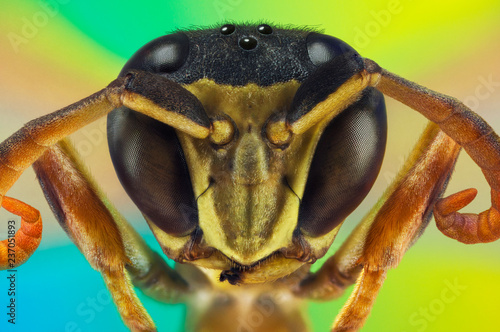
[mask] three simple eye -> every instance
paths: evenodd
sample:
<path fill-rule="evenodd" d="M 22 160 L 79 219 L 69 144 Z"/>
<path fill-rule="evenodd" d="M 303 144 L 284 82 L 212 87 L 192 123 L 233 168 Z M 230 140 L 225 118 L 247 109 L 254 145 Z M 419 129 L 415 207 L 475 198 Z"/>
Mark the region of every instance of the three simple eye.
<path fill-rule="evenodd" d="M 238 44 L 243 50 L 248 51 L 252 50 L 256 48 L 258 44 L 258 40 L 253 36 L 246 36 L 239 39 Z M 231 24 L 224 24 L 220 29 L 220 33 L 223 35 L 230 35 L 234 33 L 236 29 L 235 25 Z M 273 33 L 272 27 L 267 24 L 262 24 L 257 26 L 256 30 L 262 35 L 269 35 Z"/>

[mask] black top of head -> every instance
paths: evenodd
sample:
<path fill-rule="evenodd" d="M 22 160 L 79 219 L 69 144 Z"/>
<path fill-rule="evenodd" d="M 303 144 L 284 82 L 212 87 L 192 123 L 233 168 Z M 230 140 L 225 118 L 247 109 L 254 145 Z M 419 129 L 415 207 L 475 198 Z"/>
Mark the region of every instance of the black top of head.
<path fill-rule="evenodd" d="M 225 24 L 219 27 L 201 30 L 182 31 L 158 38 L 147 44 L 134 54 L 122 70 L 122 75 L 131 69 L 136 69 L 156 72 L 182 84 L 188 84 L 203 78 L 208 78 L 220 84 L 240 86 L 250 83 L 266 86 L 295 79 L 301 82 L 319 66 L 334 57 L 347 52 L 355 52 L 351 47 L 339 39 L 304 29 L 284 29 L 267 24 L 245 25 Z"/>

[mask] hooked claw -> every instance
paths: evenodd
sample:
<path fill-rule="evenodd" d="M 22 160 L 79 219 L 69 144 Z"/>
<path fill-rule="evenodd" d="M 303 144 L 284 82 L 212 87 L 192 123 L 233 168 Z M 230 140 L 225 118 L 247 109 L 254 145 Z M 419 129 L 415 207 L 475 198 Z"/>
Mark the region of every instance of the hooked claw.
<path fill-rule="evenodd" d="M 440 200 L 436 203 L 434 213 L 437 227 L 443 234 L 460 242 L 468 244 L 492 242 L 500 238 L 500 213 L 498 207 L 498 203 L 500 200 L 500 193 L 493 189 L 491 190 L 492 204 L 491 208 L 478 214 L 467 213 L 463 214 L 457 211 L 469 204 L 475 197 L 477 193 L 477 189 L 468 189 Z"/>
<path fill-rule="evenodd" d="M 21 225 L 16 234 L 0 242 L 0 270 L 15 268 L 27 261 L 37 248 L 41 240 L 42 230 L 42 220 L 39 211 L 28 205 L 16 199 L 4 196 L 1 205 L 8 211 L 21 217 Z"/>

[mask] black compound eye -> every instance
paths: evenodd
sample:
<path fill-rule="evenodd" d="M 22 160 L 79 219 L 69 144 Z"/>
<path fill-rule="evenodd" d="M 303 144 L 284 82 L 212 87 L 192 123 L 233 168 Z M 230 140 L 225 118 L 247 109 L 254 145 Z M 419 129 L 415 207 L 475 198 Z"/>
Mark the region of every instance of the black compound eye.
<path fill-rule="evenodd" d="M 262 24 L 257 27 L 257 31 L 262 34 L 270 34 L 273 32 L 272 27 L 266 24 Z"/>
<path fill-rule="evenodd" d="M 173 236 L 185 236 L 194 230 L 198 223 L 198 210 L 188 170 L 183 151 L 174 129 L 141 113 L 123 107 L 110 113 L 108 117 L 108 143 L 113 164 L 121 183 L 130 197 L 146 218 L 165 232 Z"/>
<path fill-rule="evenodd" d="M 225 35 L 229 35 L 233 33 L 235 30 L 235 25 L 231 24 L 226 24 L 222 26 L 220 30 L 221 34 Z"/>
<path fill-rule="evenodd" d="M 187 60 L 189 52 L 189 38 L 183 33 L 175 33 L 158 38 L 150 42 L 137 51 L 126 64 L 122 71 L 121 76 L 132 69 L 136 69 L 158 73 L 170 73 L 175 71 L 181 67 Z"/>
<path fill-rule="evenodd" d="M 385 106 L 383 95 L 373 88 L 367 88 L 359 101 L 353 104 L 332 120 L 326 128 L 319 141 L 311 165 L 299 212 L 299 226 L 302 232 L 310 236 L 318 237 L 326 234 L 335 228 L 360 204 L 371 188 L 379 172 L 385 150 L 387 130 Z"/>
<path fill-rule="evenodd" d="M 245 50 L 251 50 L 257 47 L 257 41 L 255 38 L 251 37 L 245 37 L 240 39 L 239 44 L 240 47 Z"/>
<path fill-rule="evenodd" d="M 338 56 L 342 55 L 349 52 L 357 53 L 351 46 L 339 39 L 334 37 L 322 34 L 316 33 L 311 33 L 306 37 L 307 44 L 308 54 L 313 64 L 318 66 L 323 64 Z"/>

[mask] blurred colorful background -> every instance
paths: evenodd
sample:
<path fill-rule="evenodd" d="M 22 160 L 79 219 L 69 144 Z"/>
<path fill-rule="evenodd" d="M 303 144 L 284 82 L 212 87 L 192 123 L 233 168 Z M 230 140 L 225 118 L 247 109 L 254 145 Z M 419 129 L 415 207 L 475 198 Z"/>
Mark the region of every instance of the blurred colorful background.
<path fill-rule="evenodd" d="M 461 99 L 500 132 L 500 2 L 496 0 L 454 1 L 369 0 L 351 2 L 335 0 L 314 1 L 212 0 L 111 1 L 33 0 L 14 1 L 2 0 L 0 7 L 0 142 L 26 122 L 76 101 L 104 87 L 115 78 L 128 57 L 149 40 L 179 28 L 218 24 L 227 20 L 281 23 L 314 26 L 349 43 L 363 55 L 373 59 L 386 69 L 431 88 Z M 421 239 L 407 254 L 398 268 L 390 271 L 370 317 L 363 331 L 497 331 L 500 305 L 500 244 L 463 245 L 442 235 L 432 221 Z M 39 249 L 17 272 L 17 313 L 15 326 L 7 323 L 8 285 L 5 271 L 0 272 L 0 331 L 126 331 L 98 273 L 92 269 L 61 229 L 52 215 L 30 168 L 8 194 L 23 200 L 39 209 L 44 217 L 44 236 Z M 395 101 L 388 100 L 389 141 L 385 161 L 379 178 L 365 202 L 349 217 L 329 253 L 333 253 L 354 226 L 374 203 L 395 175 L 426 123 L 422 116 Z M 106 193 L 155 249 L 160 251 L 140 214 L 122 190 L 113 172 L 106 148 L 104 119 L 81 130 L 73 136 L 73 140 Z M 460 158 L 450 184 L 448 194 L 473 186 L 480 190 L 478 197 L 465 211 L 478 212 L 489 208 L 489 190 L 478 169 L 464 153 Z M 141 295 L 141 299 L 157 324 L 159 331 L 182 331 L 184 322 L 185 306 L 159 304 Z M 310 303 L 307 307 L 313 331 L 326 331 L 348 296 L 350 289 L 342 299 L 327 303 Z M 19 219 L 2 210 L 0 214 L 0 239 L 7 238 L 7 220 Z"/>

